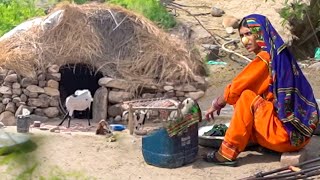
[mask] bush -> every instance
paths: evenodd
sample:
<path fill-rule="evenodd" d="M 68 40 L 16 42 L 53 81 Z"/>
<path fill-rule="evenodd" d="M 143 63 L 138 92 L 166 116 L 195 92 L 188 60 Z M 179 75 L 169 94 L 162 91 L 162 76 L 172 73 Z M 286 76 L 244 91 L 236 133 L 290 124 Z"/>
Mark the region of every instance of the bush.
<path fill-rule="evenodd" d="M 165 28 L 171 28 L 175 26 L 176 22 L 173 16 L 167 12 L 166 8 L 157 0 L 111 0 L 108 2 L 119 5 L 131 10 L 138 12 L 142 14 L 146 17 L 155 22 L 160 26 L 164 27 Z"/>
<path fill-rule="evenodd" d="M 37 8 L 35 4 L 35 0 L 0 0 L 0 36 L 9 31 L 18 25 L 31 17 L 40 16 L 44 15 L 44 13 L 43 9 Z"/>

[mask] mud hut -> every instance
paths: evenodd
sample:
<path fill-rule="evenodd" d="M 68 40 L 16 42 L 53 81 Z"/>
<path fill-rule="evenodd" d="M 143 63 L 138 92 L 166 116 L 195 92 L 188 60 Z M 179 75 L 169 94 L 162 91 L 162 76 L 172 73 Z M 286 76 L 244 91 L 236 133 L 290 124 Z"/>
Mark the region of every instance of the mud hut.
<path fill-rule="evenodd" d="M 205 71 L 198 52 L 185 42 L 173 38 L 144 17 L 120 7 L 103 4 L 89 4 L 83 5 L 63 4 L 57 6 L 52 12 L 45 17 L 32 20 L 32 25 L 22 30 L 0 37 L 0 66 L 4 68 L 1 73 L 0 106 L 0 120 L 14 118 L 14 114 L 19 114 L 23 106 L 29 108 L 34 114 L 51 118 L 58 117 L 64 111 L 60 108 L 66 97 L 78 89 L 89 89 L 94 96 L 93 110 L 93 120 L 98 121 L 103 118 L 113 117 L 121 114 L 120 102 L 137 98 L 174 97 L 181 99 L 188 97 L 198 98 L 202 96 L 206 88 L 206 83 L 203 77 Z"/>

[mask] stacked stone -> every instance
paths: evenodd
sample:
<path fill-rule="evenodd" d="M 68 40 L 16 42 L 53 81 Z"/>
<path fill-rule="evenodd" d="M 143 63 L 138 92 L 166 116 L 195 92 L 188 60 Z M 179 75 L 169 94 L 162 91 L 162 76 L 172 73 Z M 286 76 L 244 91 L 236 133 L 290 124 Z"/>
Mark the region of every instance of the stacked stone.
<path fill-rule="evenodd" d="M 0 82 L 2 85 L 0 88 L 0 121 L 8 125 L 15 125 L 15 116 L 21 114 L 22 108 L 26 108 L 31 111 L 31 113 L 41 116 L 52 118 L 59 116 L 59 100 L 60 94 L 58 89 L 61 76 L 59 72 L 59 67 L 55 65 L 49 67 L 46 71 L 37 71 L 37 78 L 19 77 L 14 71 L 8 70 L 2 70 L 0 73 Z"/>
<path fill-rule="evenodd" d="M 107 98 L 108 104 L 107 113 L 109 117 L 115 117 L 120 115 L 121 117 L 123 111 L 121 107 L 121 103 L 129 100 L 141 98 L 143 99 L 160 98 L 162 97 L 176 99 L 182 101 L 186 98 L 189 97 L 195 100 L 197 100 L 203 96 L 207 87 L 207 83 L 203 77 L 196 77 L 194 82 L 188 84 L 180 85 L 182 84 L 167 83 L 163 85 L 154 86 L 144 87 L 148 91 L 144 92 L 143 89 L 139 96 L 141 97 L 136 97 L 133 92 L 128 92 L 128 89 L 133 86 L 132 82 L 127 81 L 122 79 L 113 79 L 108 77 L 104 77 L 99 80 L 99 86 L 106 88 L 108 93 Z"/>

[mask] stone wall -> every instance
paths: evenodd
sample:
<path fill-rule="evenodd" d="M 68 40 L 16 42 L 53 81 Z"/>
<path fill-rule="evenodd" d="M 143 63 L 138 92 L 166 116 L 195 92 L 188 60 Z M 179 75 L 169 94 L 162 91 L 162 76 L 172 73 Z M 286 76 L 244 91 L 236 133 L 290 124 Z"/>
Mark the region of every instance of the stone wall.
<path fill-rule="evenodd" d="M 30 109 L 31 113 L 41 119 L 56 118 L 62 117 L 59 107 L 60 92 L 59 91 L 59 82 L 61 79 L 61 75 L 59 71 L 60 66 L 53 65 L 43 71 L 37 71 L 37 78 L 33 79 L 19 76 L 13 70 L 2 70 L 0 73 L 0 122 L 2 122 L 6 125 L 15 125 L 15 117 L 20 114 L 21 114 L 22 108 Z M 197 77 L 195 82 L 183 85 L 175 85 L 171 83 L 167 83 L 163 85 L 151 86 L 144 85 L 138 93 L 127 91 L 134 85 L 130 82 L 122 79 L 113 79 L 108 77 L 104 77 L 99 80 L 100 87 L 95 93 L 92 107 L 93 111 L 93 123 L 102 120 L 100 119 L 114 118 L 122 115 L 121 102 L 141 98 L 147 99 L 165 97 L 183 101 L 186 97 L 190 97 L 196 100 L 203 96 L 204 92 L 207 87 L 207 82 L 201 77 Z"/>
<path fill-rule="evenodd" d="M 99 80 L 99 85 L 104 88 L 108 89 L 108 95 L 107 97 L 108 101 L 108 105 L 107 111 L 108 117 L 114 118 L 122 115 L 123 109 L 121 109 L 121 102 L 136 99 L 142 99 L 159 98 L 164 97 L 178 100 L 182 101 L 186 98 L 189 97 L 193 99 L 197 100 L 203 96 L 207 87 L 207 83 L 203 77 L 197 77 L 195 82 L 187 84 L 179 84 L 167 83 L 163 85 L 152 86 L 148 86 L 144 85 L 141 89 L 139 93 L 137 94 L 133 92 L 131 93 L 127 91 L 131 86 L 135 86 L 131 82 L 121 79 L 113 79 L 108 77 L 104 77 Z M 97 121 L 103 116 L 99 115 L 98 118 L 92 117 Z"/>
<path fill-rule="evenodd" d="M 15 125 L 15 116 L 21 114 L 22 107 L 24 107 L 30 110 L 32 114 L 52 118 L 58 117 L 60 113 L 59 110 L 59 102 L 60 94 L 58 89 L 61 76 L 58 66 L 50 66 L 45 72 L 41 71 L 37 71 L 37 78 L 32 78 L 22 77 L 18 75 L 14 72 L 10 70 L 2 70 L 0 73 L 0 82 L 3 86 L 0 86 L 0 121 L 7 125 Z"/>

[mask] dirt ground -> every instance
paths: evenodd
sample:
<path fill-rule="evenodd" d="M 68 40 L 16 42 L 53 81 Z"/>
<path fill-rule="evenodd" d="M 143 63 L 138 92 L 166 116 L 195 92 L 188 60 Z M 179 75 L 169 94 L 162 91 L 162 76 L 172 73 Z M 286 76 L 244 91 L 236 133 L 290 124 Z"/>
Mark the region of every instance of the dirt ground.
<path fill-rule="evenodd" d="M 180 180 L 227 179 L 240 179 L 261 171 L 267 171 L 280 167 L 280 154 L 261 153 L 254 151 L 247 151 L 240 154 L 238 167 L 230 167 L 214 166 L 203 161 L 200 154 L 210 149 L 201 147 L 197 160 L 193 163 L 179 168 L 172 169 L 160 168 L 149 165 L 144 161 L 142 153 L 142 140 L 141 136 L 130 136 L 127 129 L 121 132 L 115 132 L 116 142 L 110 142 L 110 138 L 103 136 L 98 136 L 94 134 L 96 126 L 95 123 L 91 128 L 87 128 L 87 120 L 73 120 L 71 124 L 78 125 L 82 132 L 66 130 L 55 133 L 40 130 L 35 128 L 31 129 L 31 137 L 36 139 L 38 147 L 33 153 L 37 157 L 33 160 L 40 163 L 36 170 L 36 175 L 34 179 L 39 179 L 39 176 L 49 177 L 54 172 L 62 174 L 72 172 L 66 179 L 77 179 L 88 178 L 106 180 L 143 179 L 147 180 L 152 179 Z M 178 0 L 174 2 L 186 5 L 206 5 L 210 7 L 215 6 L 223 9 L 229 15 L 233 15 L 239 18 L 250 13 L 262 13 L 268 16 L 271 21 L 279 16 L 276 12 L 276 8 L 280 7 L 279 3 L 257 1 L 251 0 L 244 1 L 234 0 Z M 199 102 L 201 108 L 204 112 L 214 97 L 221 94 L 226 84 L 242 69 L 244 65 L 226 58 L 220 59 L 228 63 L 226 66 L 218 65 L 213 65 L 208 67 L 211 75 L 208 79 L 210 86 L 205 95 Z M 179 15 L 177 18 L 185 24 L 189 25 L 194 32 L 193 36 L 200 41 L 209 36 L 197 23 L 191 16 L 187 16 L 183 11 L 178 11 Z M 222 36 L 227 36 L 221 24 L 223 18 L 218 18 L 209 16 L 198 16 L 201 22 L 212 31 Z M 320 98 L 320 93 L 319 72 L 315 72 L 314 70 L 304 69 L 305 73 L 313 86 L 316 98 Z M 229 107 L 222 112 L 222 116 L 217 118 L 217 121 L 228 121 L 233 109 Z M 211 9 L 200 9 L 189 7 L 188 10 L 193 13 L 198 13 L 209 12 Z M 320 148 L 318 144 L 320 137 L 314 137 L 311 143 Z M 319 156 L 319 152 L 310 152 L 310 156 Z M 11 131 L 16 131 L 15 127 L 7 127 L 6 130 Z M 7 174 L 1 174 L 6 179 L 13 178 Z M 149 121 L 146 126 L 155 126 L 157 125 Z M 278 20 L 275 26 L 282 30 Z M 50 122 L 46 123 L 55 126 L 58 122 Z M 230 36 L 236 38 L 236 34 Z M 281 33 L 286 34 L 284 29 Z M 77 177 L 71 175 L 78 174 Z"/>

